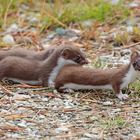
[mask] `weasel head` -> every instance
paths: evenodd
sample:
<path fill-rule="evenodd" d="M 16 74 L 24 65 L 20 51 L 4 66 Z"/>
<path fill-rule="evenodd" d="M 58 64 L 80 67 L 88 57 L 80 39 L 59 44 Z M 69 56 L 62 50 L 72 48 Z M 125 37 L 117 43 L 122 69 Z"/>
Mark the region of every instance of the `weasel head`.
<path fill-rule="evenodd" d="M 70 60 L 77 64 L 84 65 L 84 64 L 88 64 L 88 61 L 84 53 L 78 48 L 74 46 L 67 46 L 63 48 L 62 47 L 61 54 L 60 52 L 61 57 L 65 59 L 66 60 Z"/>
<path fill-rule="evenodd" d="M 136 71 L 140 71 L 140 54 L 136 51 L 132 53 L 131 57 L 131 61 L 132 65 Z"/>

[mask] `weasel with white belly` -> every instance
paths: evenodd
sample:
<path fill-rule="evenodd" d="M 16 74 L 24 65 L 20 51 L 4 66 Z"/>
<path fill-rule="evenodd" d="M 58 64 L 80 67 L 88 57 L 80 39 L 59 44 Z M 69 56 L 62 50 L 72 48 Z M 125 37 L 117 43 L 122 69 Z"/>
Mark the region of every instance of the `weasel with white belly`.
<path fill-rule="evenodd" d="M 128 65 L 124 65 L 118 68 L 108 69 L 103 70 L 101 69 L 97 69 L 85 68 L 81 66 L 69 65 L 64 67 L 60 72 L 57 77 L 55 81 L 55 86 L 58 91 L 61 91 L 75 89 L 75 90 L 82 89 L 113 89 L 119 99 L 127 99 L 128 97 L 128 95 L 126 94 L 122 94 L 122 92 L 121 90 L 125 87 L 127 87 L 129 83 L 133 82 L 139 76 L 140 72 L 140 54 L 139 56 L 138 52 L 135 52 L 133 53 L 132 53 L 130 62 Z"/>
<path fill-rule="evenodd" d="M 27 84 L 36 85 L 52 86 L 55 84 L 53 83 L 57 75 L 62 68 L 63 67 L 66 65 L 71 64 L 77 64 L 82 65 L 87 63 L 88 62 L 85 56 L 81 51 L 79 48 L 72 46 L 63 46 L 54 50 L 50 56 L 51 57 L 49 57 L 43 61 L 40 61 L 22 58 L 23 57 L 9 56 L 8 58 L 8 56 L 0 61 L 0 80 L 4 79 L 2 78 L 7 78 L 17 82 L 22 82 Z"/>
<path fill-rule="evenodd" d="M 49 57 L 51 55 L 55 48 L 51 48 L 44 50 L 43 50 L 39 52 L 37 52 L 33 50 L 22 48 L 13 48 L 15 49 L 6 50 L 8 51 L 0 50 L 0 60 L 4 59 L 5 58 L 8 56 L 15 56 L 23 58 L 32 59 L 40 60 L 40 61 L 45 59 Z"/>

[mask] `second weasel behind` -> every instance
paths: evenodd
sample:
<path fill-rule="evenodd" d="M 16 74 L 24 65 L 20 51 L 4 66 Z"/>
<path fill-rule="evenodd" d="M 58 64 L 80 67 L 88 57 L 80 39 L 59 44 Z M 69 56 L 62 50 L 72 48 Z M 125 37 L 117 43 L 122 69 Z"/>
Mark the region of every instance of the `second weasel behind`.
<path fill-rule="evenodd" d="M 5 51 L 4 50 L 0 50 L 0 60 L 1 60 L 9 56 L 13 56 L 29 59 L 33 59 L 41 61 L 46 59 L 47 58 L 52 54 L 55 49 L 56 48 L 51 48 L 47 49 L 37 52 L 33 50 L 22 48 L 16 48 L 12 49 Z"/>
<path fill-rule="evenodd" d="M 85 68 L 81 66 L 77 66 L 73 65 L 65 66 L 60 72 L 57 77 L 55 81 L 55 87 L 60 91 L 75 89 L 75 90 L 82 89 L 113 89 L 119 99 L 127 99 L 128 97 L 128 95 L 126 94 L 122 94 L 122 92 L 121 90 L 125 87 L 127 87 L 129 83 L 133 82 L 140 74 L 140 55 L 137 53 L 139 52 L 134 52 L 133 54 L 132 52 L 130 63 L 119 68 L 107 69 L 103 70 L 101 69 L 97 69 Z"/>
<path fill-rule="evenodd" d="M 10 56 L 5 58 L 0 61 L 0 80 L 4 79 L 2 78 L 6 78 L 19 82 L 21 82 L 33 85 L 37 85 L 52 86 L 55 84 L 53 83 L 57 75 L 62 68 L 63 67 L 66 65 L 71 64 L 77 64 L 82 65 L 87 63 L 87 60 L 85 56 L 81 51 L 79 48 L 72 46 L 63 46 L 54 50 L 50 57 L 44 60 L 45 61 L 40 61 L 28 59 L 20 58 L 22 57 Z"/>

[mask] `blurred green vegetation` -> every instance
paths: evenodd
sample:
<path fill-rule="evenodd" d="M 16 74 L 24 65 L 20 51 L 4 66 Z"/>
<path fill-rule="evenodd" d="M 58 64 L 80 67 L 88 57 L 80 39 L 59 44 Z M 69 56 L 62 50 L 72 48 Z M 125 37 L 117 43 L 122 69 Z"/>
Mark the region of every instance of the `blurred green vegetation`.
<path fill-rule="evenodd" d="M 126 127 L 126 125 L 129 125 L 125 119 L 123 117 L 119 116 L 117 116 L 113 117 L 111 119 L 111 117 L 107 119 L 102 120 L 102 127 L 103 125 L 104 129 L 109 129 L 107 130 L 111 129 L 110 130 L 112 129 Z"/>
<path fill-rule="evenodd" d="M 69 23 L 73 23 L 83 21 L 90 19 L 96 20 L 102 22 L 108 21 L 109 20 L 113 20 L 113 22 L 117 22 L 119 20 L 126 18 L 130 13 L 128 8 L 124 6 L 124 1 L 120 1 L 118 4 L 114 5 L 113 6 L 110 2 L 106 2 L 105 0 L 0 0 L 0 27 L 6 27 L 6 25 L 12 22 L 16 21 L 21 17 L 17 16 L 18 14 L 22 12 L 21 9 L 21 5 L 27 6 L 28 7 L 24 14 L 28 15 L 32 12 L 34 16 L 36 13 L 40 13 L 39 19 L 42 24 L 43 24 L 41 28 L 43 29 L 44 28 L 53 26 L 62 26 L 66 27 Z"/>

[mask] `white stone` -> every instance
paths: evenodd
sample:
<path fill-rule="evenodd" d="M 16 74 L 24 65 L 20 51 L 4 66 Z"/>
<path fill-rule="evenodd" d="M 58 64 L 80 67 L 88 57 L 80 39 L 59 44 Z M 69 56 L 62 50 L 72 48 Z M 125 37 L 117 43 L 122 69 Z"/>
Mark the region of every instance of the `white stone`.
<path fill-rule="evenodd" d="M 56 133 L 67 132 L 69 129 L 63 126 L 55 129 Z"/>
<path fill-rule="evenodd" d="M 118 4 L 120 0 L 111 0 L 111 3 L 114 5 Z"/>
<path fill-rule="evenodd" d="M 11 25 L 7 30 L 7 32 L 14 32 L 19 30 L 17 29 L 19 29 L 17 24 L 15 23 Z"/>
<path fill-rule="evenodd" d="M 127 28 L 127 32 L 132 33 L 133 31 L 133 26 L 128 26 Z"/>
<path fill-rule="evenodd" d="M 8 34 L 6 35 L 2 38 L 2 41 L 7 44 L 15 44 L 15 42 L 13 36 L 9 34 Z"/>
<path fill-rule="evenodd" d="M 104 104 L 102 105 L 108 106 L 113 105 L 113 102 L 107 101 L 102 103 Z"/>

